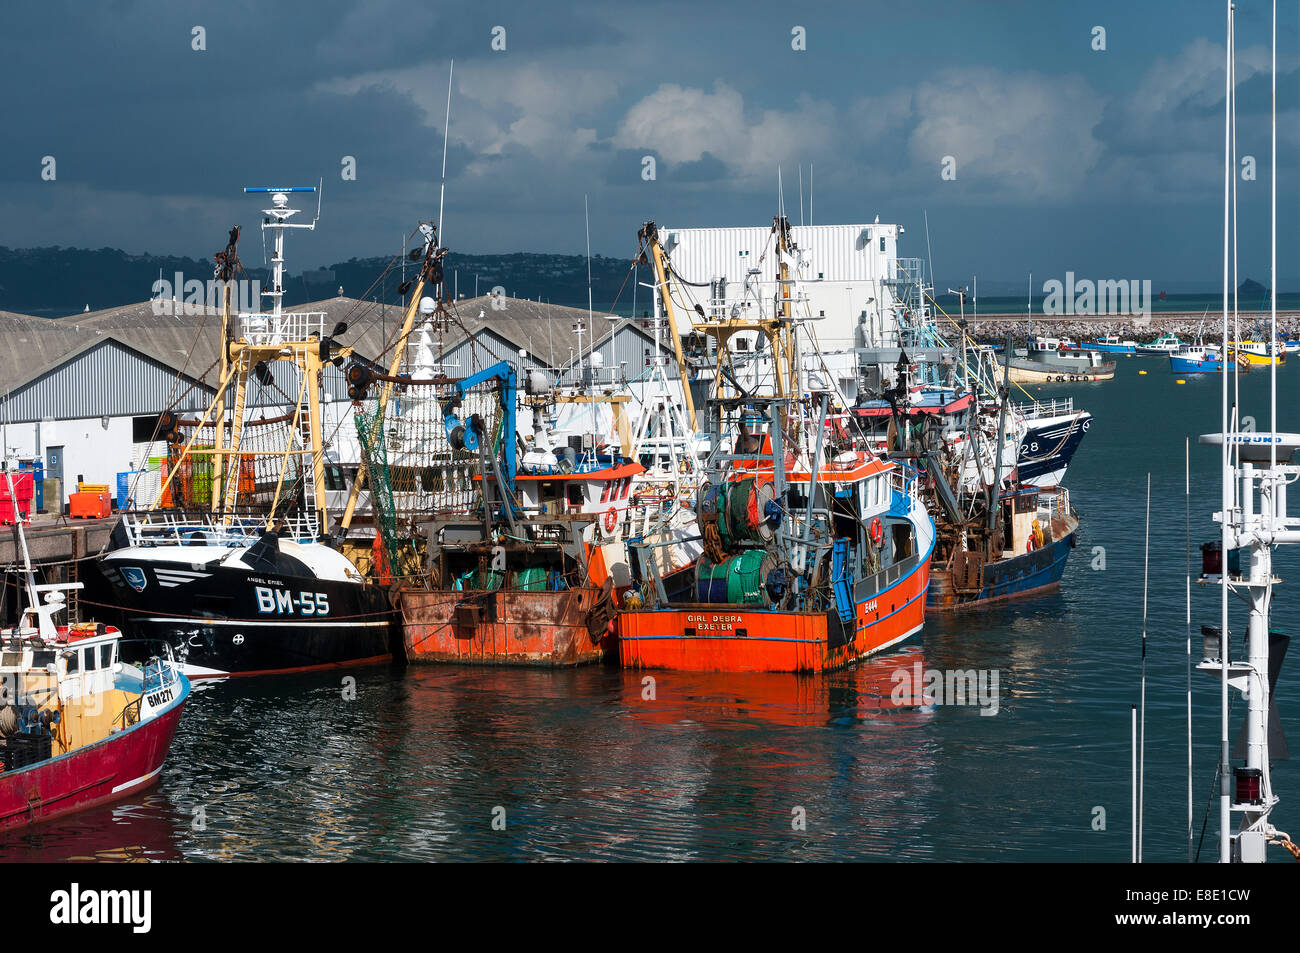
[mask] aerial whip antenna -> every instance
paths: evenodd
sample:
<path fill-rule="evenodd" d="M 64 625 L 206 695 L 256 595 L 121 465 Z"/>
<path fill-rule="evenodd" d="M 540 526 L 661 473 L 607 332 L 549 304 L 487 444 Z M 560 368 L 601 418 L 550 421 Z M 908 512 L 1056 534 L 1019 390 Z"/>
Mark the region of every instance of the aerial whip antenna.
<path fill-rule="evenodd" d="M 454 59 L 449 64 L 449 77 L 444 129 L 444 138 L 442 162 L 442 178 L 440 188 L 440 195 L 438 229 L 438 238 L 439 244 L 445 244 L 443 238 L 443 215 L 445 195 L 445 188 L 450 109 L 452 89 L 452 80 L 454 69 Z"/>

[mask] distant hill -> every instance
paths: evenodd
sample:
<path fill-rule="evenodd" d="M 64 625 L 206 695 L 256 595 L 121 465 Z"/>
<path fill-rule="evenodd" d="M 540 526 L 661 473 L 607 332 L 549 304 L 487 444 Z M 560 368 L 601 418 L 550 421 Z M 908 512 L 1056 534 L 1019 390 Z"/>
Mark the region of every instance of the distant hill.
<path fill-rule="evenodd" d="M 1251 301 L 1264 299 L 1269 294 L 1269 289 L 1260 283 L 1252 279 L 1247 278 L 1240 285 L 1238 289 L 1238 296 L 1241 301 Z"/>
<path fill-rule="evenodd" d="M 184 257 L 148 254 L 134 255 L 112 248 L 94 250 L 56 247 L 11 250 L 0 245 L 0 310 L 47 316 L 58 316 L 139 302 L 149 298 L 160 275 L 170 283 L 178 271 L 186 280 L 211 278 L 213 263 Z M 480 294 L 502 286 L 510 296 L 578 307 L 587 307 L 587 261 L 585 256 L 520 253 L 495 255 L 449 254 L 446 265 L 447 282 L 468 298 Z M 402 279 L 402 263 L 384 257 L 354 258 L 320 269 L 288 273 L 285 288 L 286 306 L 336 296 L 341 285 L 346 295 L 394 303 L 401 299 L 397 289 Z M 591 273 L 593 308 L 607 312 L 623 288 L 616 310 L 630 315 L 633 297 L 632 261 L 593 255 Z M 650 308 L 646 288 L 636 288 L 638 311 Z M 249 267 L 249 277 L 267 283 L 268 269 Z M 406 263 L 406 277 L 414 278 L 414 264 Z"/>

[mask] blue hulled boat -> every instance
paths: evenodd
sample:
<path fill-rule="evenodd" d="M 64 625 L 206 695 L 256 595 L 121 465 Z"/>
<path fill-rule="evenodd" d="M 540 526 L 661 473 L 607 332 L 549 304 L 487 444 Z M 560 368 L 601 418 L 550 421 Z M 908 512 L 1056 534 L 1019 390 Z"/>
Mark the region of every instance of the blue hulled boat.
<path fill-rule="evenodd" d="M 1188 345 L 1169 355 L 1171 372 L 1176 374 L 1221 373 L 1223 369 L 1223 360 L 1220 348 L 1214 346 Z"/>

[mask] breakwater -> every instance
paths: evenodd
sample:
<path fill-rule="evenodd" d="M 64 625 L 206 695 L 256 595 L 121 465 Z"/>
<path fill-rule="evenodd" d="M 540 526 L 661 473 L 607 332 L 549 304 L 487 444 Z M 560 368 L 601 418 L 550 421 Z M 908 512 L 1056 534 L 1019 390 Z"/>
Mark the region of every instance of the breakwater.
<path fill-rule="evenodd" d="M 1092 316 L 1068 315 L 1033 315 L 1032 330 L 1034 335 L 1072 338 L 1079 343 L 1113 335 L 1121 339 L 1147 343 L 1170 331 L 1183 340 L 1194 341 L 1201 337 L 1209 341 L 1219 340 L 1222 333 L 1222 313 L 1165 312 L 1150 315 Z M 967 318 L 970 333 L 978 342 L 1003 343 L 1009 333 L 1016 344 L 1023 345 L 1029 336 L 1029 320 L 1022 314 L 991 314 Z M 1235 323 L 1243 339 L 1267 337 L 1270 314 L 1238 313 Z M 1278 311 L 1277 321 L 1278 335 L 1292 340 L 1300 335 L 1300 311 Z M 940 330 L 953 328 L 940 316 Z"/>

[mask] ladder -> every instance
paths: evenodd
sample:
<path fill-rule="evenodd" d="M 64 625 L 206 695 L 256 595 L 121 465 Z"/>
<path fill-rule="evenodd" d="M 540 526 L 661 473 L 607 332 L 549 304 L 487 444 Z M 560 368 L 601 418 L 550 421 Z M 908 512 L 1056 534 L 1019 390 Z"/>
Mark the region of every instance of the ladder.
<path fill-rule="evenodd" d="M 306 386 L 301 388 L 301 402 L 297 409 L 298 426 L 294 438 L 298 449 L 304 452 L 297 457 L 299 464 L 299 472 L 303 490 L 305 513 L 314 514 L 316 505 L 317 470 L 322 463 L 312 452 L 312 434 L 320 422 L 312 418 L 314 399 L 320 396 L 312 393 L 313 386 L 319 386 L 317 382 L 309 381 Z M 309 373 L 304 368 L 301 373 Z"/>
<path fill-rule="evenodd" d="M 234 379 L 241 382 L 236 389 L 236 397 L 231 409 L 229 435 L 229 448 L 232 452 L 224 465 L 223 490 L 223 508 L 228 524 L 229 514 L 233 513 L 238 498 L 239 486 L 243 471 L 242 463 L 243 457 L 238 453 L 241 447 L 244 416 L 247 398 L 247 384 L 250 368 L 250 357 L 246 351 L 239 355 L 237 368 Z"/>

